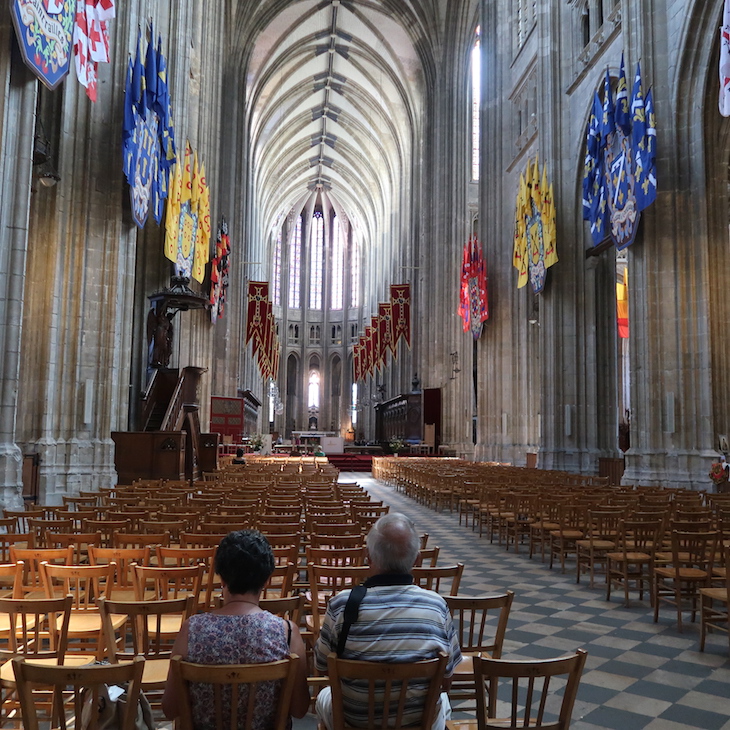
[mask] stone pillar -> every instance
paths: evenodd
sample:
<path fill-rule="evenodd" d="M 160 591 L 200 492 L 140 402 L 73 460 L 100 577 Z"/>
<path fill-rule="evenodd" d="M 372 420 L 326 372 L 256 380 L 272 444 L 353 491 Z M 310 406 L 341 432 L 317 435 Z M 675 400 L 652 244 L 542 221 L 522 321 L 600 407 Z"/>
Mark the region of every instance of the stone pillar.
<path fill-rule="evenodd" d="M 22 499 L 22 453 L 16 442 L 16 429 L 20 360 L 31 188 L 32 165 L 38 82 L 16 54 L 10 52 L 14 44 L 10 15 L 6 11 L 0 26 L 3 51 L 0 55 L 0 76 L 4 86 L 0 108 L 0 174 L 3 181 L 3 193 L 0 203 L 0 269 L 5 275 L 0 278 L 0 391 L 2 395 L 0 406 L 0 502 L 9 507 L 19 507 Z"/>

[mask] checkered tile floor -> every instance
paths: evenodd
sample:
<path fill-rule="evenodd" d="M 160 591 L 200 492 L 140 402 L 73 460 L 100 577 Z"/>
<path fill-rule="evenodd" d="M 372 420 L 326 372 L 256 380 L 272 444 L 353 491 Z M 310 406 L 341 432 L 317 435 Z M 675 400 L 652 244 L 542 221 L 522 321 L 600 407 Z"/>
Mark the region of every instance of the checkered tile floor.
<path fill-rule="evenodd" d="M 699 625 L 687 622 L 683 633 L 678 632 L 671 608 L 662 611 L 655 625 L 647 596 L 642 602 L 632 593 L 630 608 L 623 608 L 621 595 L 607 603 L 603 583 L 589 589 L 586 576 L 579 585 L 575 583 L 574 563 L 568 561 L 565 575 L 534 558 L 530 561 L 526 552 L 516 555 L 459 525 L 457 513 L 437 513 L 420 505 L 381 482 L 361 473 L 342 473 L 340 481 L 358 481 L 376 499 L 381 499 L 393 509 L 410 515 L 421 532 L 429 532 L 428 546 L 440 546 L 439 564 L 466 563 L 460 593 L 477 595 L 513 590 L 515 594 L 502 656 L 539 658 L 557 656 L 583 647 L 589 655 L 573 713 L 573 730 L 680 730 L 730 730 L 730 658 L 726 635 L 709 635 L 704 654 L 699 652 Z M 310 718 L 295 722 L 295 730 L 304 730 L 315 725 Z"/>

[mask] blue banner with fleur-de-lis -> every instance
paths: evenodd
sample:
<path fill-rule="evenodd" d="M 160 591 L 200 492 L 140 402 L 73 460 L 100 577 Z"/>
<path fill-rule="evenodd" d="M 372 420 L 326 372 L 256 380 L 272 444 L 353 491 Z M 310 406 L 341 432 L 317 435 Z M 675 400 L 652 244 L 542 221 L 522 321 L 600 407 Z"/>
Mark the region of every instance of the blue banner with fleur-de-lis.
<path fill-rule="evenodd" d="M 642 90 L 640 66 L 638 64 L 630 101 L 623 57 L 614 101 L 612 97 L 610 76 L 606 71 L 602 106 L 596 94 L 586 132 L 586 152 L 583 187 L 583 216 L 590 224 L 592 240 L 595 247 L 610 238 L 620 251 L 635 240 L 641 212 L 656 199 L 656 128 L 650 89 L 645 101 Z"/>

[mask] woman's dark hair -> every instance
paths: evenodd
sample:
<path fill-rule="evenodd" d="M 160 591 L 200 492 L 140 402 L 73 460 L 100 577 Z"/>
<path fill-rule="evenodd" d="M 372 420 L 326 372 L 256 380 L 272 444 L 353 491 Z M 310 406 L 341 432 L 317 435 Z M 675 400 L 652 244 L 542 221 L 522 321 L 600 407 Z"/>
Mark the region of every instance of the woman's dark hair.
<path fill-rule="evenodd" d="M 240 447 L 239 447 L 236 452 L 236 458 L 240 458 L 244 456 L 244 449 Z"/>
<path fill-rule="evenodd" d="M 264 586 L 273 572 L 275 563 L 272 550 L 264 535 L 255 530 L 242 530 L 232 532 L 222 539 L 217 550 L 215 560 L 215 571 L 227 586 L 230 594 L 258 593 Z"/>

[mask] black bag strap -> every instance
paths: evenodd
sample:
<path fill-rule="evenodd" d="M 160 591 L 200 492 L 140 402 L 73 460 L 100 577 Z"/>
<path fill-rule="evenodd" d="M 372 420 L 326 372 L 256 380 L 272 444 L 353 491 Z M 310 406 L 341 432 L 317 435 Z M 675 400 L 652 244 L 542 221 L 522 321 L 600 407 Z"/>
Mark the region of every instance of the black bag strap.
<path fill-rule="evenodd" d="M 344 610 L 343 623 L 339 636 L 337 647 L 337 657 L 342 657 L 351 626 L 357 619 L 360 606 L 365 596 L 367 590 L 366 586 L 361 584 L 352 588 Z"/>

